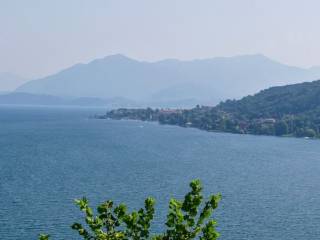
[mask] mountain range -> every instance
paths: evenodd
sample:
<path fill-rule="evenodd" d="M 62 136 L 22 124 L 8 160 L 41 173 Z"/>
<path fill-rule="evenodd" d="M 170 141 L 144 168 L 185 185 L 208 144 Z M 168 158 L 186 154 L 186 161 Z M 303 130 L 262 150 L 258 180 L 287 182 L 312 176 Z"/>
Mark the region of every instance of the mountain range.
<path fill-rule="evenodd" d="M 113 55 L 84 64 L 78 64 L 47 77 L 30 81 L 17 88 L 15 92 L 22 92 L 32 94 L 43 94 L 64 97 L 71 97 L 75 98 L 84 97 L 108 99 L 121 97 L 137 102 L 151 103 L 156 102 L 161 105 L 161 102 L 183 102 L 187 101 L 193 104 L 197 102 L 201 104 L 215 104 L 226 99 L 237 99 L 269 87 L 314 80 L 320 78 L 320 67 L 315 67 L 306 69 L 286 65 L 270 59 L 263 55 L 246 55 L 231 57 L 223 57 L 185 61 L 170 59 L 154 62 L 138 61 L 122 55 Z"/>

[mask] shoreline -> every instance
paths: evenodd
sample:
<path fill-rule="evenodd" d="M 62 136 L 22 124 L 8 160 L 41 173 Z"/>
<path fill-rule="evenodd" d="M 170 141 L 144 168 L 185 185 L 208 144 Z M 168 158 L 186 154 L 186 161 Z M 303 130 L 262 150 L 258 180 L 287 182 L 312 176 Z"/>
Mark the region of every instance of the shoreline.
<path fill-rule="evenodd" d="M 284 135 L 280 136 L 274 135 L 247 133 L 241 133 L 229 131 L 213 130 L 202 129 L 197 127 L 189 126 L 184 126 L 176 124 L 172 124 L 162 123 L 156 120 L 146 120 L 127 118 L 122 118 L 118 119 L 109 117 L 106 117 L 106 115 L 100 115 L 93 117 L 96 119 L 103 120 L 122 121 L 139 122 L 152 123 L 165 126 L 170 126 L 182 128 L 188 128 L 206 132 L 211 133 L 224 133 L 238 135 L 258 136 L 269 137 L 285 138 L 296 139 L 315 140 L 319 140 L 320 138 L 318 137 L 300 137 L 292 135 Z"/>

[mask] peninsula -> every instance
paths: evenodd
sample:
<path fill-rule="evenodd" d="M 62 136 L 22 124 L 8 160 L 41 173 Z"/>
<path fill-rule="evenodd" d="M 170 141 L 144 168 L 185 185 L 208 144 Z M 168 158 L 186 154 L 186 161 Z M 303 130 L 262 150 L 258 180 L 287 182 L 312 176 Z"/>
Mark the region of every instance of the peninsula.
<path fill-rule="evenodd" d="M 320 137 L 320 80 L 316 81 L 270 88 L 262 91 L 252 96 L 248 96 L 238 100 L 229 100 L 222 102 L 216 106 L 197 106 L 191 109 L 153 109 L 149 108 L 143 109 L 132 109 L 122 108 L 109 111 L 104 115 L 97 118 L 105 119 L 130 119 L 146 121 L 156 121 L 162 124 L 176 125 L 183 127 L 192 127 L 209 131 L 217 131 L 244 134 L 287 136 L 314 138 Z"/>

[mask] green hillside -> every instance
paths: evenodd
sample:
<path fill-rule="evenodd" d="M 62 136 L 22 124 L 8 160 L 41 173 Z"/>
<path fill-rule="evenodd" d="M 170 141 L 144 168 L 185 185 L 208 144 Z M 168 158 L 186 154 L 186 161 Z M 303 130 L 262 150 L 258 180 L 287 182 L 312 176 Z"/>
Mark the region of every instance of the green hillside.
<path fill-rule="evenodd" d="M 315 81 L 313 82 L 309 82 L 279 87 L 273 87 L 262 91 L 252 96 L 248 96 L 238 101 L 231 101 L 229 100 L 218 105 L 218 108 L 222 109 L 225 111 L 247 116 L 249 118 L 270 117 L 279 118 L 289 114 L 300 114 L 318 111 L 320 104 L 320 81 Z"/>
<path fill-rule="evenodd" d="M 262 91 L 252 96 L 248 96 L 238 100 L 227 100 L 214 107 L 200 106 L 188 110 L 138 109 L 119 109 L 108 112 L 105 117 L 116 119 L 133 119 L 157 121 L 163 124 L 179 125 L 185 127 L 193 127 L 205 130 L 214 131 L 218 131 L 247 134 L 307 137 L 320 137 L 320 81 L 315 81 L 298 84 L 270 88 Z"/>

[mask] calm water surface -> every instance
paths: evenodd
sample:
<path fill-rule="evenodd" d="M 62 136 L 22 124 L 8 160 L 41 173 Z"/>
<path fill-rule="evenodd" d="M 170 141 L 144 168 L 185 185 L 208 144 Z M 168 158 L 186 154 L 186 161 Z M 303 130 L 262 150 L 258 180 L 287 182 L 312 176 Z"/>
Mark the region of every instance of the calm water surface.
<path fill-rule="evenodd" d="M 223 200 L 215 216 L 219 223 L 219 229 L 224 240 L 241 240 L 248 239 L 263 240 L 279 239 L 284 240 L 301 239 L 316 240 L 320 239 L 320 141 L 288 138 L 249 136 L 205 132 L 197 130 L 132 121 L 89 120 L 88 116 L 103 112 L 103 110 L 15 107 L 0 107 L 0 239 L 36 239 L 39 232 L 46 232 L 52 235 L 52 239 L 80 239 L 68 226 L 82 215 L 73 204 L 73 199 L 87 195 L 93 206 L 107 199 L 115 199 L 119 202 L 125 202 L 133 208 L 143 206 L 144 197 L 152 196 L 157 199 L 157 217 L 154 222 L 154 232 L 163 229 L 161 221 L 165 218 L 169 197 L 182 197 L 188 189 L 187 185 L 191 179 L 198 178 L 203 180 L 205 192 L 222 192 Z"/>

